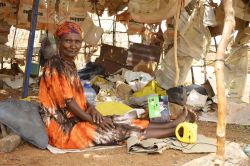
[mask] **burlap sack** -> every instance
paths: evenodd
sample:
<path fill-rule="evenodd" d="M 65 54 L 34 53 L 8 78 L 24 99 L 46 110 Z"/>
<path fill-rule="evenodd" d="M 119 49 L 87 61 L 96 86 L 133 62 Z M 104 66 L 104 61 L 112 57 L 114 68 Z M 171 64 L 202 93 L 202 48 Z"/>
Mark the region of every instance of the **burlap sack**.
<path fill-rule="evenodd" d="M 95 45 L 100 39 L 103 32 L 103 29 L 99 27 L 94 25 L 94 23 L 92 19 L 89 15 L 86 10 L 82 10 L 81 8 L 76 8 L 73 10 L 68 10 L 67 12 L 67 9 L 62 7 L 59 11 L 59 17 L 53 7 L 51 7 L 49 15 L 48 22 L 48 29 L 50 33 L 54 33 L 55 30 L 58 24 L 60 24 L 65 21 L 72 21 L 77 23 L 80 25 L 83 32 L 83 38 L 84 42 L 89 43 L 87 44 Z"/>
<path fill-rule="evenodd" d="M 87 0 L 82 1 L 78 0 L 79 1 L 70 1 L 69 4 L 69 11 L 72 12 L 70 11 L 74 10 L 78 11 L 81 10 L 81 14 L 83 11 L 84 13 L 89 12 L 91 11 L 93 6 L 91 2 L 92 1 L 85 1 Z"/>
<path fill-rule="evenodd" d="M 48 29 L 49 32 L 53 34 L 55 31 L 58 24 L 59 26 L 59 24 L 64 22 L 68 16 L 68 12 L 64 10 L 63 9 L 63 8 L 59 10 L 59 14 L 58 12 L 57 14 L 54 8 L 50 8 L 48 13 L 48 18 L 46 29 Z"/>
<path fill-rule="evenodd" d="M 250 27 L 245 28 L 244 30 L 238 31 L 238 33 L 235 39 L 235 43 L 233 44 L 237 45 L 241 45 L 246 44 L 250 41 Z"/>
<path fill-rule="evenodd" d="M 242 30 L 246 27 L 247 23 L 248 18 L 249 20 L 250 15 L 248 8 L 245 4 L 244 9 L 244 11 L 241 10 L 243 9 L 236 6 L 235 5 L 239 2 L 240 5 L 243 2 L 240 0 L 238 1 L 234 1 L 233 6 L 234 4 L 235 14 L 235 25 L 236 23 L 234 30 Z M 225 15 L 223 3 L 221 3 L 219 7 L 215 8 L 215 14 L 217 25 L 218 26 L 213 27 L 209 27 L 210 32 L 213 38 L 215 36 L 221 35 L 223 29 L 224 23 L 224 19 Z M 248 17 L 245 16 L 249 15 Z M 242 5 L 241 7 L 243 7 Z"/>
<path fill-rule="evenodd" d="M 90 6 L 88 3 L 90 2 L 80 1 L 76 1 L 78 2 L 72 1 L 61 1 L 58 7 L 59 8 L 58 13 L 55 9 L 55 4 L 52 2 L 49 3 L 48 8 L 48 19 L 47 23 L 48 29 L 50 33 L 54 33 L 55 30 L 57 26 L 65 21 L 72 21 L 78 23 L 81 27 L 84 34 L 90 29 L 91 29 L 94 24 L 92 20 L 88 14 L 87 11 L 90 10 Z"/>
<path fill-rule="evenodd" d="M 18 13 L 18 22 L 17 27 L 20 28 L 26 29 L 30 29 L 31 20 L 32 4 L 33 6 L 32 1 L 22 0 L 20 0 L 20 3 Z M 37 19 L 37 23 L 36 28 L 39 29 L 45 29 L 45 28 L 47 21 L 47 10 L 45 6 L 41 1 L 39 4 Z"/>
<path fill-rule="evenodd" d="M 81 27 L 83 32 L 84 38 L 86 36 L 89 31 L 91 31 L 91 29 L 95 26 L 93 21 L 89 15 L 90 14 L 86 13 L 84 20 L 80 22 Z"/>
<path fill-rule="evenodd" d="M 6 22 L 10 25 L 16 25 L 16 21 L 17 15 L 16 11 L 17 11 L 16 7 L 16 3 L 15 3 L 10 0 L 0 0 L 0 20 L 2 20 Z"/>
<path fill-rule="evenodd" d="M 5 18 L 11 11 L 11 9 L 13 5 L 6 0 L 0 0 L 0 20 Z"/>
<path fill-rule="evenodd" d="M 144 14 L 143 13 L 147 14 L 148 13 L 152 13 L 156 11 L 160 8 L 160 0 L 130 0 L 128 5 L 130 12 L 136 13 L 140 13 Z"/>
<path fill-rule="evenodd" d="M 250 21 L 250 9 L 249 2 L 245 1 L 244 3 L 243 0 L 236 0 L 238 1 L 233 1 L 233 7 L 235 11 L 235 17 L 239 18 L 246 21 Z M 247 4 L 248 2 L 248 6 Z"/>
<path fill-rule="evenodd" d="M 130 0 L 128 5 L 128 9 L 131 15 L 131 18 L 136 21 L 146 23 L 158 23 L 165 19 L 169 18 L 175 15 L 177 10 L 177 5 L 179 1 L 175 0 L 160 0 L 154 1 L 150 0 L 144 1 L 146 0 Z M 186 0 L 183 2 L 185 2 L 184 6 L 185 6 L 192 0 Z"/>
<path fill-rule="evenodd" d="M 102 28 L 97 26 L 93 26 L 91 30 L 87 32 L 86 33 L 84 36 L 83 40 L 87 43 L 92 45 L 96 45 L 97 43 L 100 39 L 103 33 L 104 32 Z"/>

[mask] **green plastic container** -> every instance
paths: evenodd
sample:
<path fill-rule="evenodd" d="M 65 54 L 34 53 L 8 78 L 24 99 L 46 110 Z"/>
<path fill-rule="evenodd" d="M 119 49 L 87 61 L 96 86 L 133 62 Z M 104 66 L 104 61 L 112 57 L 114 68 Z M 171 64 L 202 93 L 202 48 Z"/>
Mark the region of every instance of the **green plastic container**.
<path fill-rule="evenodd" d="M 31 63 L 31 70 L 30 75 L 33 76 L 38 76 L 39 74 L 40 65 L 37 63 Z"/>
<path fill-rule="evenodd" d="M 149 116 L 150 118 L 154 118 L 161 117 L 161 115 L 159 103 L 159 97 L 157 96 L 150 96 L 149 98 L 148 96 L 148 100 Z"/>

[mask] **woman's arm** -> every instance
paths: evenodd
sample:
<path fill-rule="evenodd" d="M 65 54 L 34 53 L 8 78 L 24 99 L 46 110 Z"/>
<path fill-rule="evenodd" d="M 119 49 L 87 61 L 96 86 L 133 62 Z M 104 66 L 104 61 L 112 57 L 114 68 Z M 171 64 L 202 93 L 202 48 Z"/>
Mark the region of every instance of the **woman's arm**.
<path fill-rule="evenodd" d="M 81 110 L 81 109 L 78 105 L 74 99 L 73 99 L 66 101 L 66 104 L 69 109 L 74 115 L 78 116 L 81 120 L 89 122 L 92 124 L 94 124 L 99 125 L 102 129 L 107 130 L 105 131 L 111 130 L 116 127 L 115 126 L 110 118 L 102 118 L 102 120 L 101 121 L 97 121 L 95 120 L 96 118 L 95 116 L 91 116 L 86 110 L 86 112 Z M 87 109 L 93 110 L 95 108 L 91 107 Z M 97 110 L 94 111 L 98 112 L 100 114 Z"/>
<path fill-rule="evenodd" d="M 98 110 L 97 111 L 95 107 L 88 102 L 87 103 L 87 108 L 86 112 L 88 113 L 92 116 L 93 122 L 99 124 L 103 122 L 103 116 Z"/>
<path fill-rule="evenodd" d="M 73 99 L 66 101 L 66 104 L 69 109 L 69 111 L 70 111 L 75 115 L 81 119 L 82 121 L 86 121 L 92 123 L 93 123 L 93 119 L 92 119 L 91 115 L 86 112 L 82 111 L 80 107 L 78 105 L 74 99 Z"/>

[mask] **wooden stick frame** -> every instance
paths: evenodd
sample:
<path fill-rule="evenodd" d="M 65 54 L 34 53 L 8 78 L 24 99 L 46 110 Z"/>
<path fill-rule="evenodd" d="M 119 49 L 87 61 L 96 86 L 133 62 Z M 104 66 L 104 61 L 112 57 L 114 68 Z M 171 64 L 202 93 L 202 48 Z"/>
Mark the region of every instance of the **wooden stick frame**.
<path fill-rule="evenodd" d="M 225 0 L 223 1 L 224 5 L 225 17 L 224 21 L 224 25 L 222 35 L 218 48 L 216 56 L 215 68 L 216 82 L 217 91 L 218 105 L 218 117 L 216 134 L 217 136 L 217 145 L 216 158 L 214 162 L 214 165 L 224 165 L 225 143 L 226 128 L 227 100 L 225 95 L 224 74 L 224 58 L 226 49 L 230 40 L 230 37 L 233 31 L 235 26 L 235 22 L 233 5 L 233 1 L 231 0 Z"/>

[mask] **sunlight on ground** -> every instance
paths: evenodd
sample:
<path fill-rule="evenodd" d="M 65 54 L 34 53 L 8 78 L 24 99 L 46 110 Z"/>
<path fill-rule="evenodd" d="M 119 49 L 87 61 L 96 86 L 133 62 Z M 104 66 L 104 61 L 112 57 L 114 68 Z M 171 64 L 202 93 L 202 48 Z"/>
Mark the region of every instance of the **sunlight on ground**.
<path fill-rule="evenodd" d="M 91 154 L 84 154 L 84 156 L 83 154 L 84 158 L 107 158 L 107 155 L 103 155 Z"/>

